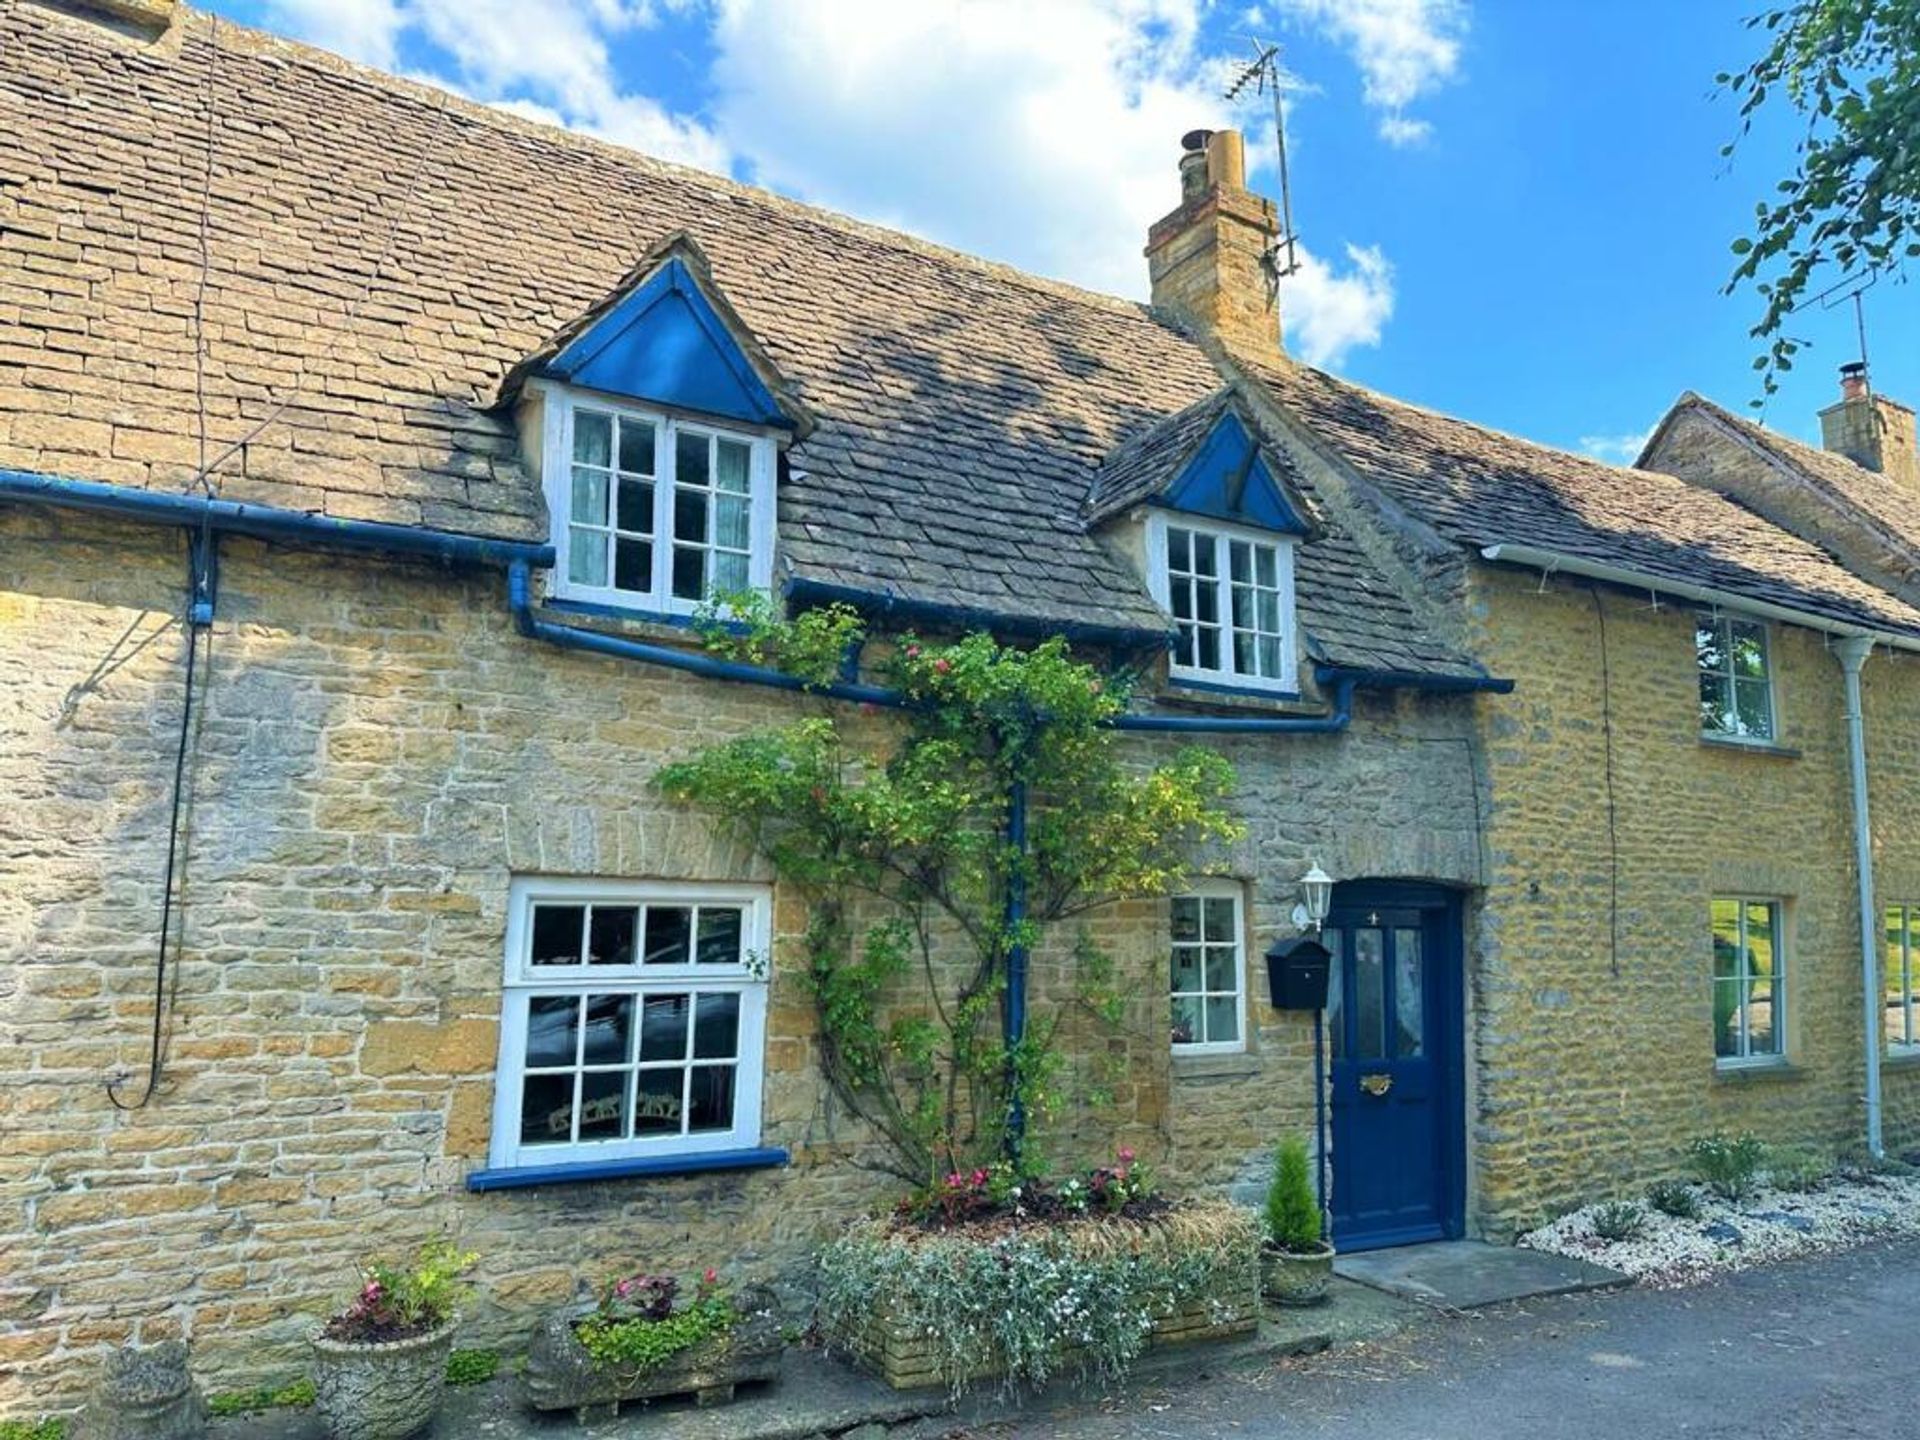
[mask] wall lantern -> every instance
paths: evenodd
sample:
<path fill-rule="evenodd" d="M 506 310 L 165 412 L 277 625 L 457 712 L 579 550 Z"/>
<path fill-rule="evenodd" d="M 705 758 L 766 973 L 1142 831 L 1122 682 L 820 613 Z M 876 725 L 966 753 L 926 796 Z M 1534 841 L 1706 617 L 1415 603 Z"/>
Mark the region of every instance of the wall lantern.
<path fill-rule="evenodd" d="M 1299 882 L 1303 899 L 1293 909 L 1291 917 L 1296 929 L 1305 930 L 1310 926 L 1316 933 L 1322 929 L 1330 909 L 1333 879 L 1315 862 Z"/>

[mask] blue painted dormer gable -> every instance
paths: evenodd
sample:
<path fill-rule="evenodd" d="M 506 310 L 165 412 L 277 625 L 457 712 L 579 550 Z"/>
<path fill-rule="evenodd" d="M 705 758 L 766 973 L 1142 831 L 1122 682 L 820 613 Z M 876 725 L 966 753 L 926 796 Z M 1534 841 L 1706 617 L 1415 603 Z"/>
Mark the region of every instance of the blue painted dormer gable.
<path fill-rule="evenodd" d="M 1230 409 L 1223 412 L 1165 490 L 1148 502 L 1178 511 L 1287 534 L 1304 535 L 1311 529 L 1275 478 L 1266 456 L 1237 413 Z"/>
<path fill-rule="evenodd" d="M 812 419 L 714 282 L 696 243 L 678 234 L 656 248 L 602 300 L 511 373 L 502 388 L 501 401 L 510 401 L 527 379 L 537 378 L 712 418 L 790 431 L 796 438 L 812 428 Z"/>

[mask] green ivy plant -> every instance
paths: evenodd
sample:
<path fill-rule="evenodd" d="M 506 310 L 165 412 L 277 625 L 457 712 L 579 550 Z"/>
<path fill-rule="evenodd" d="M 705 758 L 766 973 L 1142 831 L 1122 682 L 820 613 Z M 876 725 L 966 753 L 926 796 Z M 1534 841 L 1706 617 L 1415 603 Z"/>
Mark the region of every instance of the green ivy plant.
<path fill-rule="evenodd" d="M 1184 881 L 1198 846 L 1240 833 L 1221 805 L 1235 779 L 1225 759 L 1200 748 L 1184 749 L 1154 768 L 1127 764 L 1107 723 L 1126 707 L 1128 682 L 1077 660 L 1059 637 L 1023 650 L 976 633 L 949 644 L 902 637 L 879 668 L 908 704 L 888 727 L 844 708 L 708 748 L 658 774 L 666 793 L 710 811 L 769 858 L 778 876 L 808 898 L 804 976 L 819 1018 L 821 1067 L 834 1092 L 886 1142 L 881 1167 L 918 1186 L 1006 1155 L 1024 1171 L 1037 1164 L 1037 1149 L 1021 1149 L 1014 1113 L 1035 1133 L 1061 1108 L 1064 1062 L 1055 1041 L 1070 1012 L 1112 1025 L 1125 1007 L 1110 959 L 1076 921 L 1118 900 L 1167 894 Z M 853 613 L 837 606 L 776 620 L 762 602 L 726 597 L 731 623 L 703 626 L 710 649 L 823 683 L 865 638 Z M 1001 1037 L 1008 957 L 1020 946 L 1032 950 L 1067 923 L 1070 984 L 1035 986 L 1024 1038 L 1010 1050 Z M 1009 837 L 1010 795 L 1024 787 L 1029 817 L 1025 849 Z M 1008 892 L 1025 885 L 1026 918 L 1008 923 Z"/>

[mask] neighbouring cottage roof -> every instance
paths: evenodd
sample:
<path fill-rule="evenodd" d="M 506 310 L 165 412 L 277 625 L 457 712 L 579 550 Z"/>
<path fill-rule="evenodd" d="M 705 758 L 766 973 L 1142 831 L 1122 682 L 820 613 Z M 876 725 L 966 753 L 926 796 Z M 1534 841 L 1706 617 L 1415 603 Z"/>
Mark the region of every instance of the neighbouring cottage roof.
<path fill-rule="evenodd" d="M 1792 474 L 1844 524 L 1870 529 L 1903 580 L 1920 576 L 1920 498 L 1910 488 L 1847 457 L 1772 431 L 1690 390 L 1674 403 L 1642 450 L 1638 463 L 1652 467 L 1658 462 L 1663 439 L 1678 421 L 1696 415 L 1734 444 L 1744 445 L 1761 459 Z"/>
<path fill-rule="evenodd" d="M 200 199 L 206 189 L 205 370 L 210 453 L 246 442 L 218 474 L 226 498 L 497 536 L 544 539 L 543 500 L 521 465 L 501 390 L 604 311 L 649 254 L 678 234 L 697 242 L 716 294 L 751 333 L 769 370 L 813 422 L 783 468 L 778 556 L 784 576 L 1032 619 L 1167 631 L 1138 574 L 1090 533 L 1080 511 L 1095 466 L 1127 436 L 1214 393 L 1222 379 L 1201 348 L 1137 304 L 1080 291 L 456 98 L 196 13 L 184 11 L 165 40 L 147 47 L 33 6 L 0 10 L 0 284 L 0 395 L 0 464 L 178 491 L 191 483 L 196 449 L 194 306 L 201 290 Z M 1300 609 L 1313 653 L 1336 663 L 1376 664 L 1378 647 L 1348 655 L 1347 636 L 1402 636 L 1405 664 L 1479 673 L 1417 627 L 1384 578 L 1332 552 L 1299 568 Z M 215 140 L 210 184 L 205 170 L 209 99 Z"/>
<path fill-rule="evenodd" d="M 1440 536 L 1473 549 L 1505 543 L 1550 550 L 1672 581 L 1714 588 L 1843 623 L 1920 634 L 1920 612 L 1851 572 L 1819 546 L 1801 539 L 1727 498 L 1667 474 L 1609 465 L 1393 400 L 1304 366 L 1239 355 L 1236 362 L 1314 442 Z"/>

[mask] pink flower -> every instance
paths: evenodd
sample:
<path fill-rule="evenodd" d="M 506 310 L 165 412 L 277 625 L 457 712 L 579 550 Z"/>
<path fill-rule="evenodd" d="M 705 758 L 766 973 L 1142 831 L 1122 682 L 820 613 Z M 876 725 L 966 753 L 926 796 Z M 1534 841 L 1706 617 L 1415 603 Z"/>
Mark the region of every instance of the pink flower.
<path fill-rule="evenodd" d="M 945 1182 L 946 1186 L 957 1188 L 963 1183 L 962 1178 L 956 1171 L 947 1175 Z"/>
<path fill-rule="evenodd" d="M 622 1280 L 615 1285 L 615 1292 L 618 1297 L 623 1298 L 627 1297 L 631 1293 L 633 1281 L 629 1280 Z"/>
<path fill-rule="evenodd" d="M 1118 1152 L 1118 1159 L 1124 1163 L 1131 1163 L 1135 1158 L 1135 1153 L 1131 1148 L 1123 1147 Z"/>
<path fill-rule="evenodd" d="M 909 645 L 905 651 L 907 659 L 917 659 L 921 654 L 921 648 L 917 645 Z"/>
<path fill-rule="evenodd" d="M 952 665 L 951 661 L 944 657 L 935 660 L 933 667 L 936 672 L 944 675 L 948 673 L 952 670 Z"/>
<path fill-rule="evenodd" d="M 708 1267 L 703 1274 L 703 1283 L 710 1286 L 717 1283 L 718 1277 L 716 1269 L 712 1267 Z"/>

